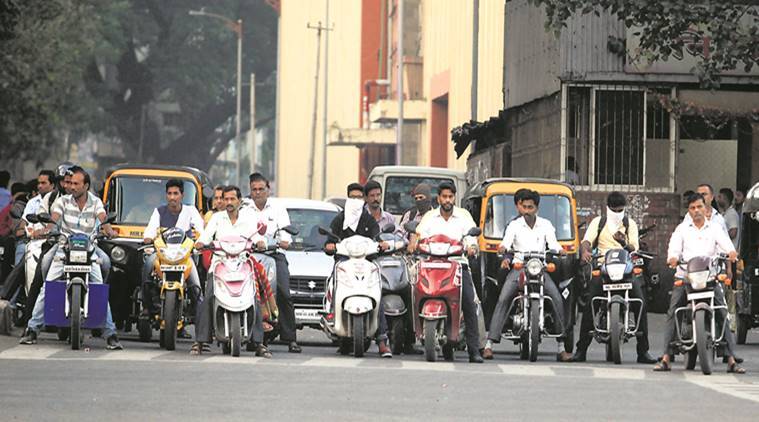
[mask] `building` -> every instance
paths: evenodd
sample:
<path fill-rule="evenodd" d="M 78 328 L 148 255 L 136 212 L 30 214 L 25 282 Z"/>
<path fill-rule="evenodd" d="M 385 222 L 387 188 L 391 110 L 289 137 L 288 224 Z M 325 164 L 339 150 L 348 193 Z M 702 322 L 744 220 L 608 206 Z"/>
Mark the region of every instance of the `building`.
<path fill-rule="evenodd" d="M 399 112 L 397 89 L 399 4 L 403 4 L 404 121 L 401 154 L 401 164 L 465 169 L 466 161 L 456 159 L 450 135 L 451 129 L 464 121 L 483 119 L 496 114 L 503 108 L 503 48 L 504 2 L 500 0 L 329 0 L 298 1 L 284 0 L 279 3 L 280 19 L 276 177 L 278 195 L 317 198 L 345 195 L 345 185 L 356 180 L 363 181 L 374 166 L 396 163 L 396 128 Z M 328 68 L 326 174 L 322 168 L 324 134 L 324 78 L 325 49 Z M 328 25 L 329 30 L 321 34 L 319 80 L 315 81 L 317 65 L 317 32 L 307 26 Z M 472 51 L 476 8 L 478 21 L 477 54 Z M 312 132 L 316 134 L 312 153 Z M 313 127 L 315 106 L 317 123 Z M 478 89 L 472 90 L 473 80 Z"/>

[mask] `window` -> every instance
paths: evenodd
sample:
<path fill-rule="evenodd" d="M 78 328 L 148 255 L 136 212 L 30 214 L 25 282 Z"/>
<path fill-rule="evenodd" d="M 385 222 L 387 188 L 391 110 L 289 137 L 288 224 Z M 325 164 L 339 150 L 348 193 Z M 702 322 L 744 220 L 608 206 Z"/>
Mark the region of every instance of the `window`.
<path fill-rule="evenodd" d="M 299 209 L 289 208 L 288 213 L 292 225 L 299 231 L 298 235 L 293 237 L 293 242 L 290 249 L 295 251 L 314 250 L 320 250 L 326 241 L 326 236 L 320 234 L 318 231 L 319 226 L 329 228 L 332 221 L 338 212 L 330 210 L 306 209 Z"/>
<path fill-rule="evenodd" d="M 559 241 L 574 239 L 573 224 L 570 201 L 568 197 L 560 195 L 541 195 L 538 215 L 549 220 L 556 230 L 556 236 Z M 517 215 L 513 195 L 509 194 L 493 195 L 489 200 L 485 218 L 484 235 L 489 238 L 502 239 L 508 225 Z"/>
<path fill-rule="evenodd" d="M 117 223 L 122 224 L 146 225 L 156 207 L 166 204 L 165 184 L 168 180 L 167 178 L 117 177 L 115 181 L 115 190 L 110 190 L 109 199 L 109 211 L 117 211 Z M 183 205 L 196 206 L 197 193 L 196 186 L 191 180 L 183 180 L 184 186 Z"/>
<path fill-rule="evenodd" d="M 402 214 L 407 210 L 415 206 L 415 202 L 411 193 L 416 186 L 421 183 L 426 183 L 430 185 L 433 192 L 432 203 L 437 205 L 437 197 L 435 193 L 438 185 L 444 181 L 448 181 L 455 184 L 455 180 L 448 178 L 437 178 L 404 176 L 393 176 L 387 178 L 384 189 L 384 202 L 383 206 L 384 210 L 392 214 L 398 215 Z"/>
<path fill-rule="evenodd" d="M 643 133 L 644 97 L 643 91 L 614 90 L 595 90 L 594 165 L 594 184 L 603 185 L 643 185 L 643 177 L 644 137 Z"/>

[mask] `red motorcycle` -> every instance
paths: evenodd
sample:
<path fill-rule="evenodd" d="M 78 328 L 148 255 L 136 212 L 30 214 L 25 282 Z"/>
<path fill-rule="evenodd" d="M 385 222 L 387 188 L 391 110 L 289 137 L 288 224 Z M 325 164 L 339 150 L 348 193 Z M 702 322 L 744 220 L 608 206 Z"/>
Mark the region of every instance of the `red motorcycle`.
<path fill-rule="evenodd" d="M 414 288 L 412 289 L 414 310 L 418 318 L 414 318 L 414 326 L 417 337 L 421 339 L 424 345 L 426 360 L 432 362 L 437 361 L 438 351 L 442 349 L 444 359 L 450 361 L 454 359 L 454 352 L 462 338 L 463 315 L 461 306 L 462 298 L 462 265 L 466 263 L 465 250 L 463 243 L 443 235 L 436 235 L 419 241 L 418 252 L 421 257 L 417 265 L 417 275 Z M 468 235 L 473 236 L 479 235 L 479 229 L 473 228 Z"/>

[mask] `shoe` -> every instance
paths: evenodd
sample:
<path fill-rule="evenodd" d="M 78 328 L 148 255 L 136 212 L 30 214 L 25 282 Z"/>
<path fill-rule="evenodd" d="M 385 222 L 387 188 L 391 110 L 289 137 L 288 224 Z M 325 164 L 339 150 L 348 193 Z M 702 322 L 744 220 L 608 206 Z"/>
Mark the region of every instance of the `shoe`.
<path fill-rule="evenodd" d="M 271 359 L 272 355 L 270 351 L 264 345 L 260 344 L 261 345 L 258 345 L 256 349 L 255 356 L 260 357 L 266 358 L 267 359 Z"/>
<path fill-rule="evenodd" d="M 657 363 L 658 360 L 656 359 L 647 352 L 645 352 L 637 355 L 637 363 L 644 364 L 652 364 Z"/>
<path fill-rule="evenodd" d="M 477 352 L 470 352 L 469 355 L 469 362 L 472 363 L 476 363 L 480 364 L 485 362 L 483 358 L 479 353 L 479 351 L 475 351 Z"/>
<path fill-rule="evenodd" d="M 383 340 L 378 343 L 378 347 L 380 356 L 383 358 L 392 358 L 392 352 L 391 350 L 387 345 L 386 341 Z"/>
<path fill-rule="evenodd" d="M 588 352 L 585 350 L 581 350 L 577 349 L 571 358 L 571 362 L 586 362 L 587 358 L 586 353 Z"/>
<path fill-rule="evenodd" d="M 565 351 L 561 351 L 563 352 L 557 353 L 557 362 L 572 362 L 574 357 L 571 353 Z"/>
<path fill-rule="evenodd" d="M 744 362 L 744 359 L 736 356 L 734 358 L 736 362 L 736 363 L 740 364 Z M 728 364 L 728 356 L 723 356 L 722 362 L 726 364 L 727 362 Z"/>
<path fill-rule="evenodd" d="M 289 353 L 301 353 L 302 351 L 301 347 L 294 341 L 293 341 L 289 343 L 288 350 Z"/>
<path fill-rule="evenodd" d="M 257 350 L 257 346 L 255 343 L 249 342 L 247 342 L 245 348 L 246 346 L 246 351 L 251 352 L 256 352 Z"/>
<path fill-rule="evenodd" d="M 492 360 L 493 358 L 493 352 L 491 348 L 486 347 L 486 348 L 483 349 L 482 354 L 482 358 L 486 360 Z"/>
<path fill-rule="evenodd" d="M 115 334 L 112 334 L 106 341 L 106 349 L 109 350 L 121 350 L 124 348 L 123 347 Z"/>
<path fill-rule="evenodd" d="M 408 344 L 404 347 L 404 351 L 403 353 L 407 355 L 419 355 L 424 354 L 424 351 L 418 348 L 417 348 L 415 344 Z"/>
<path fill-rule="evenodd" d="M 21 339 L 20 338 L 19 344 L 26 345 L 33 345 L 37 343 L 37 332 L 33 330 L 27 328 L 26 333 Z"/>

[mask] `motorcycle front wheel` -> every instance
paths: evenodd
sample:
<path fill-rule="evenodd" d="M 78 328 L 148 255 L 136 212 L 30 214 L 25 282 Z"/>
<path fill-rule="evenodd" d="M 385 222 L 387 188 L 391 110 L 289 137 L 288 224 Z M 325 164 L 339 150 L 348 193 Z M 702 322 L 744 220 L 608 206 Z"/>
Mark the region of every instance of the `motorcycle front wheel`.
<path fill-rule="evenodd" d="M 164 322 L 164 345 L 165 349 L 170 351 L 175 349 L 177 333 L 177 291 L 173 290 L 167 290 L 165 294 L 162 310 Z"/>
<path fill-rule="evenodd" d="M 423 326 L 424 338 L 424 343 L 425 359 L 429 362 L 435 362 L 437 359 L 437 320 L 424 320 Z"/>
<path fill-rule="evenodd" d="M 622 327 L 620 321 L 621 308 L 619 303 L 612 303 L 610 307 L 610 312 L 609 319 L 610 323 L 609 328 L 609 337 L 612 361 L 616 364 L 621 364 L 621 347 Z"/>
<path fill-rule="evenodd" d="M 530 308 L 529 333 L 529 360 L 534 363 L 537 360 L 541 336 L 540 327 L 540 307 L 538 298 L 531 301 Z"/>
<path fill-rule="evenodd" d="M 707 312 L 703 310 L 697 310 L 695 316 L 695 331 L 697 348 L 700 365 L 703 374 L 707 375 L 711 375 L 714 358 L 714 349 L 711 343 L 712 339 L 709 331 L 707 331 L 707 325 L 708 321 L 707 316 Z"/>
<path fill-rule="evenodd" d="M 241 339 L 241 320 L 240 322 L 241 313 L 235 312 L 230 314 L 230 338 L 229 340 L 231 348 L 231 355 L 234 357 L 238 357 L 240 356 L 242 340 Z M 176 334 L 176 325 L 174 330 Z"/>
<path fill-rule="evenodd" d="M 354 356 L 358 358 L 363 357 L 365 349 L 364 350 L 365 341 L 364 343 L 365 335 L 364 319 L 363 315 L 352 315 L 353 322 L 352 327 L 353 334 Z"/>
<path fill-rule="evenodd" d="M 81 346 L 81 301 L 82 297 L 81 290 L 81 285 L 72 283 L 70 293 L 70 312 L 69 316 L 70 322 L 70 337 L 72 350 L 79 350 Z"/>
<path fill-rule="evenodd" d="M 390 340 L 392 352 L 394 355 L 398 355 L 402 353 L 404 349 L 405 339 L 405 330 L 403 317 L 392 317 L 390 325 Z"/>

